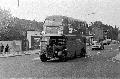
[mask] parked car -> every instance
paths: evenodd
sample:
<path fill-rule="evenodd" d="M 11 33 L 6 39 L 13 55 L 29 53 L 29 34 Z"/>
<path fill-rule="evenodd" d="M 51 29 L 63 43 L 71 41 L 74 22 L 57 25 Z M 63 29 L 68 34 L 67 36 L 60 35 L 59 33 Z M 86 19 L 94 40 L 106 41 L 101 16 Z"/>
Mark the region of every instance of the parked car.
<path fill-rule="evenodd" d="M 92 44 L 90 43 L 86 43 L 86 46 L 90 46 Z"/>
<path fill-rule="evenodd" d="M 93 42 L 92 49 L 92 50 L 96 49 L 100 49 L 103 50 L 104 48 L 104 46 L 102 42 L 98 43 L 100 42 L 95 42 L 94 44 Z"/>
<path fill-rule="evenodd" d="M 89 43 L 86 43 L 86 46 L 89 46 Z"/>
<path fill-rule="evenodd" d="M 103 41 L 104 46 L 105 45 L 109 45 L 111 43 L 111 39 L 107 39 Z"/>
<path fill-rule="evenodd" d="M 115 44 L 120 43 L 116 40 L 111 40 L 113 41 L 110 43 Z"/>

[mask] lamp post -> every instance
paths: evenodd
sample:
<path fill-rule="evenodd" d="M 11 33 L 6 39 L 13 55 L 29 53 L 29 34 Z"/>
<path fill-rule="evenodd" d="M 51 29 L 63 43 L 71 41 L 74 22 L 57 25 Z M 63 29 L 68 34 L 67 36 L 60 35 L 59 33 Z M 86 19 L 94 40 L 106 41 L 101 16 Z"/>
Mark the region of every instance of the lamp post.
<path fill-rule="evenodd" d="M 93 12 L 86 15 L 89 15 L 87 16 L 95 15 L 95 12 Z M 91 21 L 91 23 L 92 23 L 92 22 Z"/>
<path fill-rule="evenodd" d="M 18 8 L 19 6 L 19 0 L 17 0 L 18 4 Z"/>

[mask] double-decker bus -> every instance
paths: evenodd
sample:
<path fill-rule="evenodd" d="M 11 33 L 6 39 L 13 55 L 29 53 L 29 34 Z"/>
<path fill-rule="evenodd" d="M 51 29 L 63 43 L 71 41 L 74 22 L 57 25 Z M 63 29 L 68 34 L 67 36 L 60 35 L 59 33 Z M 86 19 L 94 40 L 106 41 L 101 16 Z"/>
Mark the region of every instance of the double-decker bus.
<path fill-rule="evenodd" d="M 73 23 L 69 24 L 68 25 L 69 19 L 70 18 L 63 16 L 51 16 L 47 17 L 44 23 L 43 28 L 44 33 L 42 37 L 41 44 L 41 49 L 40 58 L 42 62 L 44 62 L 48 60 L 55 60 L 57 59 L 61 61 L 65 61 L 70 58 L 74 58 L 78 56 L 85 57 L 86 55 L 86 40 L 84 36 L 80 33 L 74 30 L 73 26 L 71 26 L 72 24 Z M 71 20 L 74 21 L 74 19 Z M 64 21 L 66 22 L 63 22 Z"/>

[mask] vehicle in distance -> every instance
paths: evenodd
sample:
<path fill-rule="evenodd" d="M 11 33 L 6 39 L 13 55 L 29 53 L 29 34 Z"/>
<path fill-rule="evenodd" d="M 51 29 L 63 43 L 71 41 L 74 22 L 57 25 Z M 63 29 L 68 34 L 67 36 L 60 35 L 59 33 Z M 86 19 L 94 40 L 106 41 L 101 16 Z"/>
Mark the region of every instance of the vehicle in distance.
<path fill-rule="evenodd" d="M 102 42 L 98 43 L 100 42 L 95 42 L 94 44 L 93 42 L 92 49 L 92 50 L 96 49 L 100 49 L 103 50 L 104 48 L 104 46 Z"/>
<path fill-rule="evenodd" d="M 86 52 L 86 38 L 82 33 L 75 30 L 74 26 L 70 25 L 75 21 L 77 20 L 73 19 L 63 16 L 48 16 L 45 20 L 43 26 L 43 32 L 40 43 L 40 50 L 41 48 L 40 57 L 41 61 L 44 62 L 54 60 L 59 60 L 63 62 L 69 59 L 76 58 L 77 56 L 84 57 L 87 55 Z M 78 22 L 83 26 L 81 27 L 86 27 L 86 22 L 79 21 L 81 22 Z M 68 25 L 68 22 L 66 25 L 66 21 L 67 22 L 70 21 Z"/>
<path fill-rule="evenodd" d="M 109 45 L 111 43 L 111 39 L 107 39 L 103 41 L 104 46 L 105 45 Z"/>

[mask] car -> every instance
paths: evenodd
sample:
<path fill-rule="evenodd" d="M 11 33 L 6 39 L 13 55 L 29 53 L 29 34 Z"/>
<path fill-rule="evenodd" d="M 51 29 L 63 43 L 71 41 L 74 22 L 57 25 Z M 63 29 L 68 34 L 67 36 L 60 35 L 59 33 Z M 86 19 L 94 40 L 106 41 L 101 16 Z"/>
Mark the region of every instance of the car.
<path fill-rule="evenodd" d="M 95 42 L 94 44 L 93 42 L 92 49 L 92 50 L 96 49 L 100 49 L 103 50 L 104 48 L 104 46 L 102 42 L 98 43 L 100 42 Z"/>
<path fill-rule="evenodd" d="M 105 45 L 109 45 L 111 43 L 111 39 L 107 39 L 103 41 L 104 46 Z"/>
<path fill-rule="evenodd" d="M 91 44 L 90 43 L 86 43 L 86 46 L 90 46 Z"/>
<path fill-rule="evenodd" d="M 120 43 L 116 40 L 111 40 L 113 41 L 110 43 L 115 44 Z"/>

